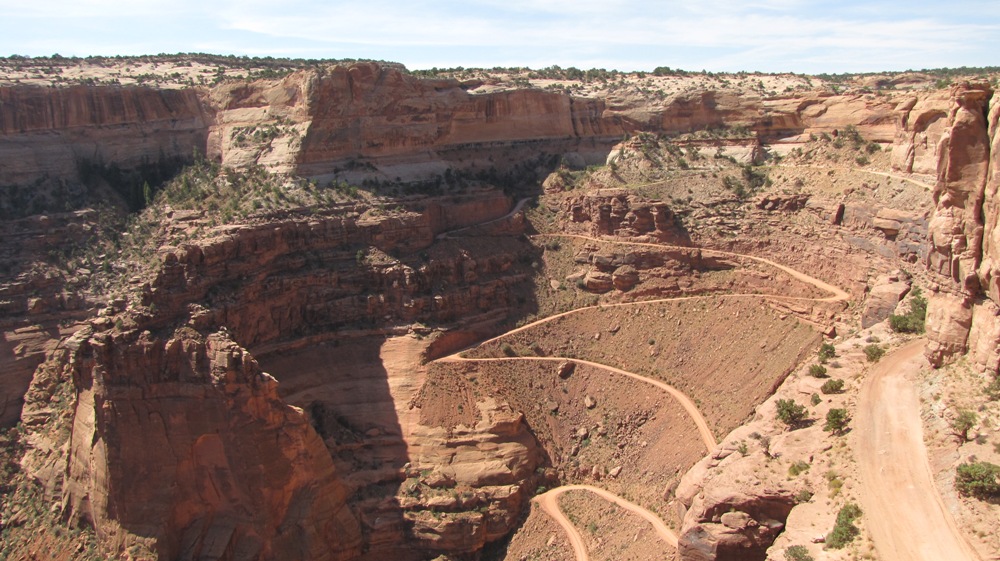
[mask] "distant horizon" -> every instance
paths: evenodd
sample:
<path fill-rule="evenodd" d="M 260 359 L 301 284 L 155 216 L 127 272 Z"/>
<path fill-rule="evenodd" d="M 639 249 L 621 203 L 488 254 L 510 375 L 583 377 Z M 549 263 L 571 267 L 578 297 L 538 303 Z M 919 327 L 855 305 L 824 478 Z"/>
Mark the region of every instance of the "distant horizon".
<path fill-rule="evenodd" d="M 1000 65 L 976 66 L 967 65 L 929 68 L 909 68 L 901 70 L 882 70 L 808 73 L 785 71 L 768 72 L 755 70 L 715 71 L 662 66 L 651 69 L 615 69 L 592 67 L 561 66 L 557 64 L 535 67 L 522 65 L 485 67 L 460 65 L 456 66 L 434 66 L 426 68 L 412 68 L 398 61 L 360 57 L 330 58 L 294 57 L 263 55 L 245 55 L 225 53 L 199 52 L 161 52 L 138 54 L 73 54 L 53 53 L 46 55 L 28 55 L 20 53 L 0 54 L 0 59 L 11 60 L 22 58 L 29 60 L 50 60 L 126 59 L 188 57 L 211 57 L 238 60 L 319 62 L 323 63 L 352 62 L 372 62 L 404 66 L 409 72 L 427 72 L 436 70 L 440 72 L 481 70 L 488 71 L 496 69 L 505 70 L 521 70 L 535 72 L 557 69 L 563 70 L 576 69 L 583 71 L 596 70 L 614 71 L 623 74 L 645 73 L 650 74 L 659 69 L 666 68 L 675 73 L 684 74 L 744 74 L 813 76 L 826 75 L 835 76 L 914 73 L 932 73 L 941 71 L 978 70 L 987 70 L 993 72 L 1000 72 Z"/>
<path fill-rule="evenodd" d="M 946 5 L 925 0 L 703 0 L 697 3 L 672 0 L 431 0 L 371 0 L 361 3 L 290 0 L 280 5 L 259 0 L 137 0 L 123 5 L 114 0 L 40 0 L 34 3 L 0 0 L 6 23 L 0 42 L 0 52 L 33 57 L 152 56 L 156 53 L 218 53 L 222 56 L 318 59 L 365 59 L 397 62 L 412 70 L 438 68 L 551 67 L 647 72 L 661 66 L 693 72 L 738 73 L 853 74 L 1000 65 L 1000 3 L 993 0 L 954 0 Z"/>

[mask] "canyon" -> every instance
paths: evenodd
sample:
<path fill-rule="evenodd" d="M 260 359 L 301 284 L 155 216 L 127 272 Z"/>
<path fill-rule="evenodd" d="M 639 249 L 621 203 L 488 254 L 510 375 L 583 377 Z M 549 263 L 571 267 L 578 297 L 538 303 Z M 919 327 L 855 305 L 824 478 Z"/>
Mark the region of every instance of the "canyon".
<path fill-rule="evenodd" d="M 966 372 L 968 389 L 996 377 L 1000 368 L 997 196 L 998 105 L 991 82 L 973 77 L 942 89 L 921 78 L 874 90 L 860 78 L 843 89 L 792 75 L 767 78 L 785 91 L 768 91 L 742 76 L 627 76 L 617 87 L 554 88 L 511 71 L 417 77 L 394 63 L 355 62 L 295 69 L 276 77 L 222 79 L 211 85 L 37 85 L 0 81 L 0 366 L 4 427 L 3 553 L 13 558 L 421 560 L 425 559 L 784 559 L 789 546 L 804 546 L 818 559 L 849 558 L 815 540 L 876 475 L 857 467 L 864 441 L 822 430 L 820 421 L 789 427 L 774 419 L 782 398 L 811 401 L 813 419 L 864 402 L 865 348 L 895 349 L 914 340 L 889 328 L 890 316 L 908 312 L 922 289 L 927 301 L 925 361 L 938 372 Z M 964 408 L 980 402 L 982 442 L 943 446 L 931 456 L 938 485 L 973 558 L 995 555 L 990 508 L 953 495 L 958 454 L 997 460 L 988 443 L 992 403 L 965 396 Z M 840 358 L 828 367 L 846 388 L 829 394 L 809 372 L 821 343 L 833 344 Z M 853 551 L 889 559 L 879 527 L 864 533 Z M 164 77 L 200 68 L 197 60 L 161 64 Z M 784 472 L 795 459 L 817 466 L 801 478 Z M 81 64 L 71 72 L 123 72 Z"/>

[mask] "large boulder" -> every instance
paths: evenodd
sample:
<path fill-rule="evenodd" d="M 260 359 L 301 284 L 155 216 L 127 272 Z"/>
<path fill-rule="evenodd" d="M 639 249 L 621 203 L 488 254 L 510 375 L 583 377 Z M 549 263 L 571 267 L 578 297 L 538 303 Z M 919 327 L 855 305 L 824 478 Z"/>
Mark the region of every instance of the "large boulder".
<path fill-rule="evenodd" d="M 866 301 L 861 320 L 862 329 L 865 329 L 887 319 L 894 311 L 898 304 L 909 290 L 909 284 L 901 280 L 898 274 L 881 275 L 877 280 Z"/>
<path fill-rule="evenodd" d="M 678 553 L 681 561 L 763 561 L 767 556 L 767 550 L 784 528 L 784 524 L 795 502 L 792 491 L 785 489 L 766 489 L 752 494 L 725 486 L 714 486 L 703 490 L 694 497 L 685 517 L 678 543 Z"/>

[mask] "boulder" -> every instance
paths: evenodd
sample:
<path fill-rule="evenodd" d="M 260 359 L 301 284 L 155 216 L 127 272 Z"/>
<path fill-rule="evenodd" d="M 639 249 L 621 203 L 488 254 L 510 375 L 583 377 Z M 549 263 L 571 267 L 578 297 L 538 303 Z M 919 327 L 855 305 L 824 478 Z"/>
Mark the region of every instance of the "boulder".
<path fill-rule="evenodd" d="M 617 290 L 624 291 L 631 290 L 639 281 L 639 274 L 635 267 L 628 265 L 624 265 L 617 268 L 612 274 L 612 283 Z"/>
<path fill-rule="evenodd" d="M 586 274 L 583 280 L 583 284 L 585 289 L 592 292 L 602 293 L 610 291 L 614 286 L 612 275 L 608 273 L 592 270 Z"/>
<path fill-rule="evenodd" d="M 883 275 L 877 280 L 866 301 L 861 320 L 861 327 L 865 329 L 887 319 L 894 311 L 896 307 L 903 297 L 909 290 L 909 283 L 899 280 L 898 275 Z"/>
<path fill-rule="evenodd" d="M 560 363 L 557 373 L 560 379 L 566 379 L 570 377 L 574 372 L 576 367 L 576 363 L 570 361 L 567 361 Z"/>

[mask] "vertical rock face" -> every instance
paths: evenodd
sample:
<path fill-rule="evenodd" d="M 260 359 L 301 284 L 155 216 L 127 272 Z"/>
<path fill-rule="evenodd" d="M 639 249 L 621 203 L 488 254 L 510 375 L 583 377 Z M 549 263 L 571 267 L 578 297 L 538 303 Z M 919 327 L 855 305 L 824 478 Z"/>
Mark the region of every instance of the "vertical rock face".
<path fill-rule="evenodd" d="M 567 201 L 565 211 L 570 222 L 582 224 L 590 236 L 613 235 L 623 237 L 646 237 L 660 241 L 681 245 L 686 245 L 690 243 L 688 236 L 681 223 L 669 206 L 661 202 L 648 201 L 622 190 L 604 190 L 595 195 L 584 195 Z"/>
<path fill-rule="evenodd" d="M 984 194 L 984 202 L 982 212 L 985 219 L 983 242 L 983 254 L 979 272 L 979 277 L 984 291 L 993 302 L 1000 303 L 1000 134 L 997 129 L 1000 125 L 1000 100 L 995 94 L 991 101 L 987 119 L 989 143 L 988 149 L 989 169 Z"/>
<path fill-rule="evenodd" d="M 78 86 L 64 89 L 29 87 L 0 87 L 0 185 L 29 184 L 42 177 L 61 178 L 74 177 L 82 161 L 110 164 L 126 169 L 163 158 L 190 158 L 195 149 L 204 154 L 206 127 L 212 118 L 195 90 L 163 90 L 141 87 L 123 88 Z"/>
<path fill-rule="evenodd" d="M 41 368 L 30 391 L 24 415 L 33 447 L 24 460 L 25 469 L 62 499 L 65 516 L 90 521 L 105 544 L 118 552 L 137 547 L 166 559 L 348 559 L 358 554 L 361 538 L 358 522 L 346 506 L 346 494 L 323 443 L 300 410 L 285 405 L 277 396 L 275 379 L 261 372 L 255 361 L 223 332 L 204 337 L 186 327 L 165 340 L 145 333 L 84 330 L 75 336 Z"/>
<path fill-rule="evenodd" d="M 904 173 L 935 174 L 937 170 L 938 147 L 941 137 L 948 126 L 948 110 L 950 106 L 950 98 L 947 92 L 935 93 L 923 98 L 913 97 L 901 101 L 897 109 L 896 132 L 891 157 L 892 167 Z"/>
<path fill-rule="evenodd" d="M 981 367 L 995 371 L 998 366 L 989 346 L 999 343 L 996 310 L 997 293 L 995 272 L 1000 250 L 996 231 L 1000 203 L 997 199 L 997 145 L 996 124 L 998 112 L 996 98 L 986 84 L 964 84 L 953 88 L 946 129 L 938 146 L 938 181 L 934 192 L 935 210 L 928 227 L 931 246 L 926 265 L 940 282 L 940 289 L 929 298 L 927 326 L 928 344 L 926 355 L 933 365 L 940 365 L 967 351 L 970 343 L 970 332 L 974 333 L 974 358 Z"/>
<path fill-rule="evenodd" d="M 936 209 L 929 226 L 932 245 L 928 260 L 930 270 L 959 283 L 967 289 L 973 289 L 977 282 L 976 277 L 977 267 L 981 258 L 983 224 L 981 211 L 989 164 L 989 146 L 986 121 L 986 109 L 992 92 L 986 87 L 970 87 L 953 90 L 953 105 L 948 118 L 949 127 L 940 140 L 938 167 L 938 181 L 934 193 Z"/>
<path fill-rule="evenodd" d="M 429 247 L 437 232 L 506 215 L 512 201 L 500 191 L 485 191 L 466 201 L 461 196 L 423 200 L 416 211 L 395 210 L 387 214 L 352 212 L 273 216 L 271 222 L 224 226 L 181 247 L 161 246 L 149 283 L 140 290 L 145 306 L 115 305 L 53 351 L 34 376 L 22 417 L 30 435 L 24 470 L 43 485 L 65 517 L 92 525 L 111 558 L 133 551 L 161 559 L 409 559 L 437 549 L 471 554 L 515 527 L 540 458 L 523 416 L 496 406 L 480 412 L 484 421 L 465 432 L 429 427 L 403 433 L 394 419 L 372 428 L 364 424 L 380 411 L 358 391 L 358 372 L 340 364 L 323 370 L 321 379 L 301 375 L 305 364 L 269 369 L 298 391 L 296 396 L 279 395 L 276 382 L 240 344 L 258 351 L 308 347 L 317 340 L 334 339 L 339 330 L 423 322 L 444 323 L 475 316 L 501 317 L 528 264 L 521 258 L 531 248 L 515 237 L 498 237 L 485 244 L 451 240 Z M 411 497 L 402 505 L 390 491 L 411 475 L 402 466 L 411 462 L 410 471 L 442 467 L 473 497 Z M 164 216 L 164 229 L 184 228 L 190 213 Z M 378 404 L 389 417 L 397 414 L 394 395 L 382 392 Z M 362 432 L 345 435 L 331 428 L 353 419 Z M 356 257 L 359 246 L 376 254 L 370 261 Z M 387 462 L 390 447 L 400 454 Z"/>

